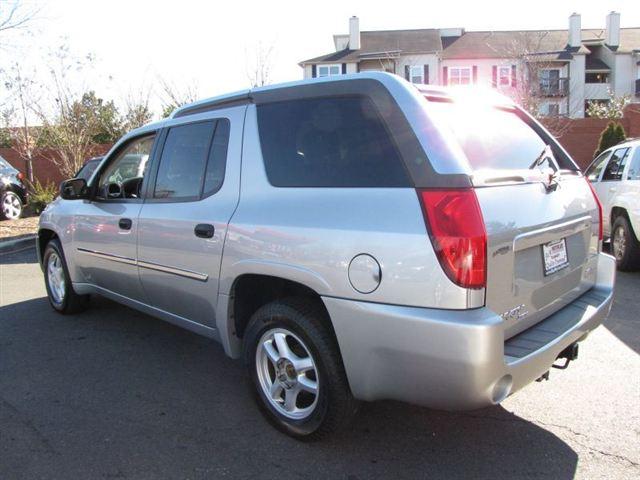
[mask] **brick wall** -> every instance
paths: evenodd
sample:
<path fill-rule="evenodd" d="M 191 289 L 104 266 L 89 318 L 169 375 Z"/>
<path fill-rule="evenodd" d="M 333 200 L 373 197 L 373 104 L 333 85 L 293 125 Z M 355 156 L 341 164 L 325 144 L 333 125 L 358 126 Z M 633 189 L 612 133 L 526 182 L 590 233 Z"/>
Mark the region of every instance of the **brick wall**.
<path fill-rule="evenodd" d="M 45 184 L 52 182 L 57 185 L 64 179 L 57 166 L 50 161 L 50 158 L 55 155 L 55 151 L 42 149 L 36 152 L 33 159 L 33 166 L 34 178 Z M 0 148 L 0 155 L 19 171 L 26 173 L 26 167 L 25 162 L 20 156 L 17 151 L 11 148 Z M 99 145 L 95 145 L 92 152 L 88 157 L 102 155 L 106 153 L 110 148 L 111 144 L 103 144 Z"/>
<path fill-rule="evenodd" d="M 547 126 L 553 131 L 557 130 L 562 132 L 558 140 L 570 154 L 580 167 L 584 169 L 589 165 L 593 158 L 593 154 L 597 147 L 601 133 L 606 127 L 610 120 L 587 118 L 582 119 L 565 119 L 561 121 L 555 121 Z M 640 104 L 632 104 L 626 107 L 623 118 L 618 120 L 624 128 L 628 138 L 636 137 L 640 137 Z"/>

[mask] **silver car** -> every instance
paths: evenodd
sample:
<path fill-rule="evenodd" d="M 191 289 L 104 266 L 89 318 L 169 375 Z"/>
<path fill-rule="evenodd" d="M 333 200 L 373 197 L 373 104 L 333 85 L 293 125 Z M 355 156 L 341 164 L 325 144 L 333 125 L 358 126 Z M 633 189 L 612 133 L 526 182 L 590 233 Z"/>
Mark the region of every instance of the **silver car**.
<path fill-rule="evenodd" d="M 615 259 L 602 253 L 602 210 L 589 184 L 567 153 L 537 121 L 496 93 L 417 87 L 390 73 L 365 73 L 258 88 L 198 102 L 178 109 L 167 119 L 130 132 L 111 149 L 89 180 L 73 179 L 62 183 L 61 196 L 41 215 L 38 246 L 50 304 L 62 314 L 84 309 L 89 295 L 101 295 L 219 341 L 229 357 L 244 359 L 262 411 L 277 427 L 296 437 L 321 436 L 348 424 L 360 401 L 393 399 L 441 409 L 473 409 L 498 403 L 536 379 L 547 377 L 552 365 L 563 367 L 577 356 L 577 344 L 604 320 L 612 302 Z"/>

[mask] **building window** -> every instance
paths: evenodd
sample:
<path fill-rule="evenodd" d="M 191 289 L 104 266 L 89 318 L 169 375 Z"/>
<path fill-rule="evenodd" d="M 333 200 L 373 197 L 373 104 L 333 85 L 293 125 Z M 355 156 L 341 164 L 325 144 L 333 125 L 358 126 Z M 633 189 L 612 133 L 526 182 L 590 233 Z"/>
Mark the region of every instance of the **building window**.
<path fill-rule="evenodd" d="M 498 69 L 498 84 L 502 86 L 509 86 L 511 83 L 511 66 L 499 66 Z"/>
<path fill-rule="evenodd" d="M 323 77 L 339 75 L 341 74 L 341 64 L 335 64 L 333 65 L 318 65 L 317 70 L 317 77 Z"/>
<path fill-rule="evenodd" d="M 449 85 L 467 85 L 471 84 L 471 67 L 449 67 Z"/>
<path fill-rule="evenodd" d="M 424 66 L 422 65 L 413 65 L 415 66 L 410 66 L 410 79 L 411 83 L 420 84 L 424 84 Z"/>
<path fill-rule="evenodd" d="M 560 113 L 559 108 L 559 104 L 550 104 L 548 105 L 547 114 L 549 116 L 553 116 L 551 117 L 559 116 Z"/>
<path fill-rule="evenodd" d="M 585 75 L 585 83 L 593 84 L 594 83 L 598 84 L 605 83 L 609 83 L 609 76 L 610 76 L 609 72 L 587 72 Z"/>

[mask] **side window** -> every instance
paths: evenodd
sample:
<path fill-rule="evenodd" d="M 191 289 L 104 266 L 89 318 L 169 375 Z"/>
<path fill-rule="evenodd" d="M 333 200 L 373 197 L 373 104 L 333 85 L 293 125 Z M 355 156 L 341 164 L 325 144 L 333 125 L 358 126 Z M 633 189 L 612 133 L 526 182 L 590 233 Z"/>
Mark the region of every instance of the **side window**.
<path fill-rule="evenodd" d="M 628 171 L 627 180 L 640 180 L 640 146 L 636 146 L 634 154 Z"/>
<path fill-rule="evenodd" d="M 143 180 L 148 170 L 149 160 L 156 134 L 153 134 L 131 140 L 120 150 L 101 173 L 98 182 L 98 190 L 97 197 L 103 199 L 139 198 Z"/>
<path fill-rule="evenodd" d="M 294 100 L 258 105 L 258 118 L 260 139 L 266 171 L 270 184 L 280 187 L 399 187 L 410 186 L 400 155 L 394 142 L 374 104 L 367 96 L 345 96 Z"/>
<path fill-rule="evenodd" d="M 587 178 L 591 182 L 596 182 L 599 180 L 600 174 L 606 163 L 607 158 L 610 156 L 611 152 L 610 151 L 606 151 L 601 154 L 593 161 L 591 165 L 588 169 L 586 173 Z"/>
<path fill-rule="evenodd" d="M 203 196 L 208 196 L 219 190 L 223 183 L 225 171 L 230 129 L 230 123 L 228 119 L 215 120 L 184 125 L 170 128 L 163 147 L 154 190 L 154 199 L 197 199 Z"/>
<path fill-rule="evenodd" d="M 226 119 L 220 119 L 217 122 L 213 139 L 208 158 L 204 182 L 203 192 L 203 196 L 208 196 L 219 190 L 223 184 L 226 164 L 230 130 L 230 122 Z"/>
<path fill-rule="evenodd" d="M 209 147 L 215 126 L 215 121 L 204 122 L 184 125 L 170 128 L 165 141 L 160 161 L 153 198 L 168 199 L 179 199 L 198 198 L 201 191 Z"/>
<path fill-rule="evenodd" d="M 621 180 L 624 167 L 629 148 L 622 148 L 614 151 L 613 155 L 608 163 L 603 175 L 602 180 L 605 181 L 616 181 Z"/>

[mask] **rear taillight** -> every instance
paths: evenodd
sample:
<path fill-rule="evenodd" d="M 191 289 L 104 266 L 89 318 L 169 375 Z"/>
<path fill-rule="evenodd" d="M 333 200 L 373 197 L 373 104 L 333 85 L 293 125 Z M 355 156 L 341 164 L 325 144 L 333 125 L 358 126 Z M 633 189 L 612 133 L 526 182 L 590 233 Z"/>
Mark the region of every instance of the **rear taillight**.
<path fill-rule="evenodd" d="M 487 256 L 486 252 L 487 238 L 484 221 L 476 195 L 473 189 L 437 190 L 418 190 L 426 223 L 433 246 L 443 269 L 451 280 L 461 287 L 474 289 L 483 288 L 486 284 Z"/>
<path fill-rule="evenodd" d="M 598 236 L 599 240 L 603 240 L 603 208 L 601 203 L 590 181 L 587 179 L 587 183 L 592 193 L 597 205 L 599 218 Z"/>
<path fill-rule="evenodd" d="M 17 174 L 17 178 L 21 181 L 23 181 L 25 177 L 25 176 L 22 172 L 18 172 Z"/>

